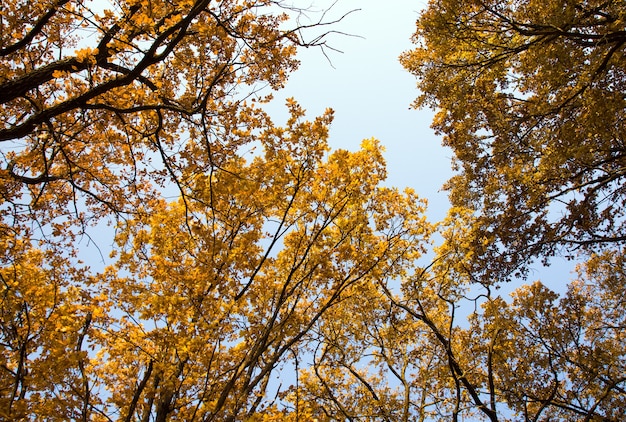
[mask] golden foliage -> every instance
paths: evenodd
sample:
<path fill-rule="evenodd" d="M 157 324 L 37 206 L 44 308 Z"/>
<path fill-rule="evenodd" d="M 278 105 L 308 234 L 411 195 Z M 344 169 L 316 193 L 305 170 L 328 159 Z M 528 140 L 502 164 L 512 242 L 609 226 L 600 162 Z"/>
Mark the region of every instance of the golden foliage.
<path fill-rule="evenodd" d="M 330 150 L 327 140 L 332 110 L 310 121 L 295 100 L 287 100 L 289 117 L 283 128 L 275 125 L 259 104 L 261 86 L 280 87 L 294 66 L 297 45 L 324 45 L 324 37 L 304 42 L 303 27 L 289 28 L 288 14 L 299 11 L 280 2 L 260 0 L 117 1 L 105 7 L 69 0 L 13 1 L 3 7 L 0 28 L 0 412 L 1 420 L 166 421 L 503 420 L 618 420 L 626 414 L 625 267 L 623 198 L 624 6 L 618 2 L 536 2 L 432 1 L 418 22 L 417 49 L 402 56 L 403 64 L 417 75 L 424 94 L 416 103 L 439 108 L 434 125 L 454 152 L 458 174 L 447 183 L 453 204 L 445 221 L 433 226 L 424 217 L 426 203 L 410 189 L 402 191 L 384 185 L 386 170 L 382 145 L 375 139 L 364 140 L 359 151 Z M 496 288 L 535 257 L 548 259 L 561 245 L 585 247 L 577 277 L 561 295 L 538 282 L 515 289 L 510 298 L 495 294 Z M 80 261 L 82 244 L 105 222 L 115 231 L 110 266 L 93 270 Z M 442 238 L 429 266 L 420 265 L 433 232 Z"/>
<path fill-rule="evenodd" d="M 625 198 L 623 187 L 625 160 L 623 135 L 626 130 L 623 114 L 626 108 L 625 33 L 626 8 L 622 2 L 571 2 L 520 0 L 508 1 L 432 1 L 419 20 L 414 38 L 417 48 L 404 54 L 401 59 L 404 66 L 418 77 L 418 87 L 423 93 L 415 104 L 419 106 L 427 105 L 438 109 L 433 127 L 444 135 L 444 143 L 453 149 L 457 174 L 447 185 L 453 205 L 476 212 L 469 239 L 475 273 L 482 273 L 482 282 L 493 283 L 516 272 L 524 273 L 524 263 L 535 257 L 545 258 L 562 248 L 601 248 L 626 239 L 624 220 Z"/>

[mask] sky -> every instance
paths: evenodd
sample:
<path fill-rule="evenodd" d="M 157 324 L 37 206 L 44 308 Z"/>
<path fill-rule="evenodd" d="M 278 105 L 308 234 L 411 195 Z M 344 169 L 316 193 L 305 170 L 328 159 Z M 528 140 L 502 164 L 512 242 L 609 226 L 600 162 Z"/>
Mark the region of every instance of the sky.
<path fill-rule="evenodd" d="M 405 0 L 382 1 L 370 0 L 338 0 L 327 14 L 328 19 L 336 19 L 353 10 L 331 29 L 353 35 L 330 34 L 328 44 L 342 53 L 326 49 L 328 60 L 318 48 L 302 49 L 298 56 L 301 64 L 284 89 L 274 94 L 275 100 L 269 110 L 276 123 L 283 124 L 288 116 L 283 105 L 286 98 L 292 97 L 307 110 L 307 119 L 313 119 L 329 107 L 335 111 L 329 142 L 331 147 L 357 150 L 362 140 L 374 137 L 385 146 L 388 175 L 387 184 L 398 188 L 411 187 L 422 197 L 429 200 L 429 219 L 442 220 L 448 207 L 447 195 L 439 189 L 451 175 L 450 164 L 451 153 L 441 145 L 441 141 L 430 128 L 433 111 L 411 109 L 410 105 L 419 93 L 416 88 L 416 79 L 399 64 L 398 56 L 413 47 L 410 39 L 415 29 L 415 21 L 424 2 Z M 312 9 L 323 10 L 334 3 L 327 0 L 315 0 Z"/>

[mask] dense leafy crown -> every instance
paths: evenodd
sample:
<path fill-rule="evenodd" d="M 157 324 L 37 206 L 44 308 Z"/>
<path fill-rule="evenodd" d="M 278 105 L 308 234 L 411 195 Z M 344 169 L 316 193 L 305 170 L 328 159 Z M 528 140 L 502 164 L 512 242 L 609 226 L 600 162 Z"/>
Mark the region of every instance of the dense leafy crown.
<path fill-rule="evenodd" d="M 3 7 L 0 46 L 0 139 L 4 146 L 1 162 L 5 204 L 3 212 L 18 215 L 41 208 L 59 207 L 60 212 L 82 195 L 91 212 L 130 211 L 154 193 L 152 183 L 176 182 L 183 191 L 192 171 L 204 172 L 250 140 L 237 131 L 244 127 L 252 129 L 257 125 L 251 108 L 241 102 L 263 83 L 279 88 L 297 63 L 294 58 L 296 45 L 305 44 L 297 27 L 286 29 L 281 26 L 288 15 L 272 1 L 144 1 L 94 2 L 41 0 L 11 2 Z"/>
<path fill-rule="evenodd" d="M 445 143 L 453 149 L 458 175 L 448 183 L 452 205 L 474 211 L 472 250 L 480 257 L 480 266 L 494 270 L 488 276 L 499 277 L 519 268 L 529 257 L 548 256 L 560 247 L 598 249 L 626 241 L 624 178 L 626 174 L 625 118 L 626 100 L 626 5 L 620 1 L 468 1 L 442 0 L 433 3 L 420 18 L 415 36 L 418 47 L 402 57 L 403 64 L 418 77 L 422 93 L 416 104 L 438 108 L 434 128 L 445 135 Z"/>

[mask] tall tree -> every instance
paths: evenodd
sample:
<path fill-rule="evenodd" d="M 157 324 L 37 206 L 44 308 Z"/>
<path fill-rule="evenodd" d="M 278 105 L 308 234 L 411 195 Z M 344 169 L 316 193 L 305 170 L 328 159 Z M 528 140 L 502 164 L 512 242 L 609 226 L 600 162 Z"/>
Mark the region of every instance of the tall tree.
<path fill-rule="evenodd" d="M 566 292 L 560 295 L 539 282 L 514 289 L 510 298 L 498 296 L 492 287 L 476 285 L 458 262 L 464 255 L 449 249 L 449 245 L 464 241 L 466 222 L 450 217 L 441 231 L 446 240 L 431 267 L 404 273 L 401 290 L 380 284 L 360 293 L 359 300 L 334 309 L 319 331 L 323 340 L 313 352 L 314 366 L 303 372 L 299 384 L 293 387 L 286 399 L 292 403 L 292 408 L 322 420 L 411 421 L 449 420 L 524 421 L 557 420 L 620 421 L 626 412 L 625 317 L 622 307 L 626 284 L 624 254 L 608 252 L 592 256 L 587 263 L 579 267 L 577 279 L 569 284 Z"/>
<path fill-rule="evenodd" d="M 468 220 L 472 227 L 467 243 L 475 275 L 482 274 L 483 282 L 492 283 L 524 268 L 523 264 L 531 257 L 548 257 L 564 246 L 570 250 L 591 250 L 622 244 L 626 239 L 624 178 L 626 158 L 624 113 L 626 109 L 626 33 L 625 29 L 626 7 L 622 1 L 548 1 L 522 0 L 507 2 L 484 0 L 469 1 L 443 0 L 432 1 L 417 22 L 416 48 L 402 56 L 402 64 L 418 77 L 418 86 L 422 93 L 416 102 L 417 106 L 430 106 L 438 110 L 433 127 L 445 136 L 443 142 L 453 150 L 457 174 L 447 185 L 452 203 L 462 215 L 465 209 L 473 211 Z"/>
<path fill-rule="evenodd" d="M 433 0 L 417 21 L 416 48 L 400 57 L 404 66 L 416 75 L 422 94 L 414 105 L 434 107 L 437 111 L 433 125 L 454 153 L 455 176 L 446 184 L 453 205 L 440 229 L 443 240 L 431 269 L 406 278 L 402 296 L 387 292 L 392 305 L 423 328 L 414 332 L 422 339 L 429 333 L 436 360 L 427 353 L 417 354 L 437 364 L 437 387 L 418 414 L 454 419 L 469 417 L 495 421 L 513 416 L 525 420 L 555 419 L 619 420 L 625 411 L 624 324 L 618 297 L 623 297 L 624 275 L 623 244 L 626 238 L 624 211 L 624 122 L 626 77 L 624 62 L 626 9 L 623 2 L 592 2 L 478 1 Z M 493 285 L 527 273 L 531 259 L 548 260 L 554 253 L 580 251 L 588 260 L 579 266 L 578 277 L 561 297 L 539 282 L 514 290 L 511 301 L 496 294 Z M 459 319 L 459 312 L 470 310 L 469 324 Z"/>
<path fill-rule="evenodd" d="M 281 87 L 289 74 L 297 65 L 295 54 L 297 46 L 324 46 L 325 40 L 319 30 L 312 34 L 312 42 L 305 39 L 305 27 L 287 23 L 288 16 L 303 12 L 294 6 L 287 8 L 272 0 L 181 1 L 129 1 L 101 2 L 35 0 L 9 2 L 2 6 L 0 37 L 0 129 L 3 214 L 18 219 L 22 217 L 41 219 L 45 211 L 50 218 L 63 214 L 76 202 L 74 217 L 88 219 L 81 211 L 86 204 L 91 215 L 131 211 L 167 183 L 174 183 L 184 195 L 189 180 L 183 177 L 183 169 L 193 164 L 199 173 L 217 165 L 250 140 L 241 130 L 253 130 L 256 124 L 249 107 L 241 104 L 262 86 Z M 314 22 L 309 26 L 323 29 L 324 22 Z"/>
<path fill-rule="evenodd" d="M 324 22 L 289 26 L 288 17 L 304 11 L 275 1 L 132 1 L 98 2 L 34 0 L 3 4 L 0 20 L 0 298 L 0 416 L 7 419 L 91 420 L 164 420 L 176 415 L 188 419 L 233 418 L 262 409 L 270 375 L 347 287 L 364 282 L 372 271 L 391 271 L 406 251 L 392 241 L 405 236 L 398 226 L 383 227 L 376 235 L 369 217 L 391 218 L 375 188 L 384 173 L 377 144 L 371 143 L 362 154 L 337 153 L 328 165 L 322 165 L 329 114 L 308 125 L 298 121 L 303 115 L 294 103 L 288 130 L 275 128 L 255 103 L 263 100 L 259 88 L 280 88 L 296 65 L 296 46 L 324 46 Z M 79 239 L 88 224 L 116 215 L 121 252 L 117 265 L 97 275 L 78 260 Z M 266 155 L 248 164 L 241 157 L 243 151 L 257 147 Z M 180 202 L 169 204 L 163 195 L 180 195 Z M 306 29 L 322 28 L 306 38 Z"/>
<path fill-rule="evenodd" d="M 51 251 L 48 263 L 44 254 L 26 243 L 20 256 L 2 270 L 3 309 L 1 338 L 0 409 L 4 418 L 40 418 L 48 420 L 233 420 L 275 418 L 284 414 L 277 396 L 298 380 L 274 381 L 280 368 L 306 369 L 309 365 L 306 356 L 320 344 L 323 321 L 330 321 L 343 331 L 342 322 L 334 317 L 351 318 L 344 311 L 345 304 L 362 302 L 362 293 L 395 279 L 420 255 L 431 229 L 423 218 L 423 207 L 414 194 L 379 186 L 386 174 L 380 146 L 375 140 L 364 141 L 360 152 L 339 150 L 329 154 L 326 141 L 330 112 L 312 122 L 302 121 L 303 111 L 291 101 L 291 117 L 285 129 L 269 124 L 256 136 L 258 152 L 247 160 L 236 156 L 209 173 L 195 174 L 190 184 L 191 195 L 173 202 L 156 199 L 117 225 L 116 263 L 102 274 L 89 276 L 85 271 L 71 270 L 73 262 Z M 306 414 L 294 413 L 298 420 Z"/>

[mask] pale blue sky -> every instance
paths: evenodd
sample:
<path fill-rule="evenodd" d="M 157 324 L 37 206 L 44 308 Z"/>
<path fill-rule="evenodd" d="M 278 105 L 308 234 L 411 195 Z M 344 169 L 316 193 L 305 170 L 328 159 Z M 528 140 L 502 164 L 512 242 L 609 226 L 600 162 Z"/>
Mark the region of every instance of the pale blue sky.
<path fill-rule="evenodd" d="M 429 216 L 431 220 L 439 220 L 444 216 L 448 206 L 446 193 L 438 191 L 450 174 L 450 152 L 441 146 L 441 139 L 435 136 L 430 127 L 432 111 L 410 109 L 410 105 L 418 94 L 414 77 L 404 70 L 397 58 L 402 52 L 412 48 L 410 39 L 423 1 L 399 0 L 385 2 L 373 0 L 339 0 L 330 11 L 328 18 L 338 18 L 348 11 L 357 9 L 332 28 L 356 36 L 331 35 L 328 39 L 329 44 L 343 53 L 327 50 L 331 65 L 318 48 L 304 49 L 298 54 L 302 65 L 291 77 L 285 89 L 275 93 L 276 103 L 270 110 L 277 124 L 284 123 L 286 115 L 281 108 L 285 98 L 294 97 L 307 111 L 307 118 L 313 118 L 329 107 L 335 109 L 335 119 L 331 128 L 330 143 L 333 148 L 357 149 L 362 139 L 376 137 L 385 146 L 388 171 L 388 184 L 400 188 L 411 186 L 420 196 L 429 199 Z M 334 2 L 328 0 L 315 0 L 313 8 L 321 10 Z"/>

